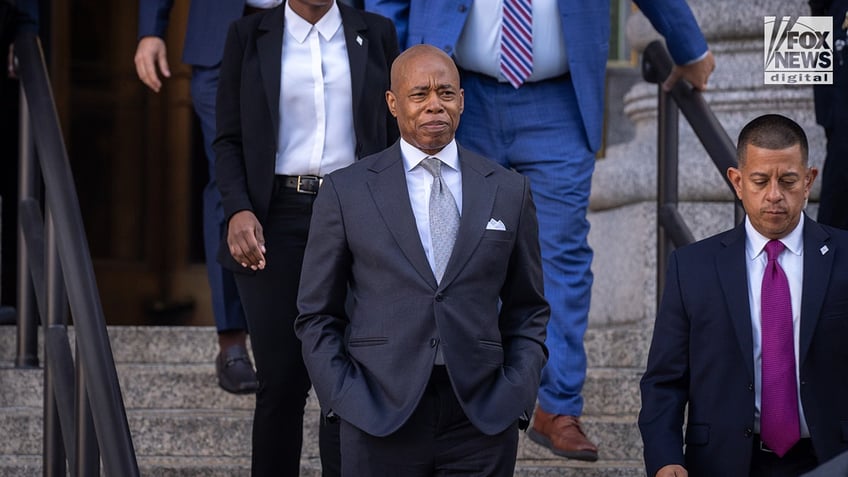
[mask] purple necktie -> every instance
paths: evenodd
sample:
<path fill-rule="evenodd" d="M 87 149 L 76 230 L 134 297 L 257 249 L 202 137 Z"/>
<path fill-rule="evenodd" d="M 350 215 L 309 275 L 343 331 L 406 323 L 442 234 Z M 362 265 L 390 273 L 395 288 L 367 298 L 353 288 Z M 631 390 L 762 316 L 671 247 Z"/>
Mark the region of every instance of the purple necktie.
<path fill-rule="evenodd" d="M 781 457 L 800 439 L 800 432 L 797 390 L 791 300 L 787 277 L 777 260 L 784 247 L 780 241 L 772 240 L 765 247 L 768 259 L 762 283 L 761 303 L 762 356 L 761 415 L 761 438 L 768 448 Z"/>
<path fill-rule="evenodd" d="M 531 74 L 533 69 L 532 13 L 531 0 L 503 0 L 503 12 L 500 60 L 500 71 L 515 89 L 519 88 Z"/>

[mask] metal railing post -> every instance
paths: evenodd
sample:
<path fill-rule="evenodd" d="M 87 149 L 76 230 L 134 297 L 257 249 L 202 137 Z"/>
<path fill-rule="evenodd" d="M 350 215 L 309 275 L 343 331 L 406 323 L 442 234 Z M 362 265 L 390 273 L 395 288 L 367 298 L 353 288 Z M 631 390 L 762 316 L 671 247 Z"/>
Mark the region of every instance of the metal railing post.
<path fill-rule="evenodd" d="M 29 256 L 19 214 L 17 240 L 17 331 L 16 368 L 33 368 L 39 366 L 38 349 L 38 329 L 37 308 L 29 268 Z M 23 86 L 20 86 L 19 118 L 18 199 L 19 203 L 30 198 L 36 198 L 39 194 L 39 169 L 35 154 L 29 110 Z"/>
<path fill-rule="evenodd" d="M 667 206 L 676 208 L 678 201 L 678 176 L 679 112 L 669 94 L 664 92 L 659 84 L 658 107 L 658 130 L 657 202 L 657 293 L 657 310 L 659 308 L 662 292 L 664 288 L 668 254 L 673 250 L 674 246 L 663 222 L 663 211 Z"/>
<path fill-rule="evenodd" d="M 679 113 L 682 112 L 731 191 L 735 193 L 725 173 L 728 167 L 736 165 L 734 145 L 700 93 L 684 81 L 678 81 L 669 92 L 663 91 L 661 84 L 673 69 L 673 61 L 661 41 L 656 41 L 646 46 L 642 63 L 642 75 L 645 80 L 658 85 L 658 135 L 657 198 L 657 308 L 659 308 L 664 287 L 668 256 L 673 249 L 696 241 L 677 207 L 679 202 L 678 185 L 678 133 Z M 742 216 L 740 202 L 735 203 L 736 222 L 740 221 Z"/>
<path fill-rule="evenodd" d="M 19 71 L 32 115 L 32 128 L 38 135 L 36 147 L 42 166 L 44 184 L 48 192 L 47 200 L 54 213 L 51 218 L 57 234 L 62 238 L 56 245 L 62 264 L 62 274 L 67 290 L 66 297 L 74 314 L 78 354 L 75 359 L 80 361 L 86 373 L 85 385 L 91 407 L 97 410 L 92 416 L 102 457 L 104 472 L 106 476 L 135 477 L 139 472 L 108 334 L 96 282 L 73 177 L 63 139 L 42 53 L 37 36 L 27 32 L 18 32 L 15 42 L 17 56 L 26 60 L 21 62 Z"/>
<path fill-rule="evenodd" d="M 81 477 L 100 475 L 100 455 L 90 402 L 88 396 L 87 386 L 88 377 L 81 360 L 76 360 L 76 384 L 74 421 L 76 433 L 76 475 Z M 80 355 L 79 344 L 75 354 Z"/>
<path fill-rule="evenodd" d="M 54 376 L 54 369 L 49 362 L 51 358 L 46 351 L 44 372 L 45 388 L 44 394 L 45 406 L 43 461 L 45 477 L 66 477 L 66 454 L 62 437 L 62 432 L 57 400 L 58 396 L 55 390 L 54 379 L 61 379 Z M 67 325 L 67 301 L 65 297 L 61 268 L 56 244 L 57 240 L 53 217 L 49 204 L 45 211 L 45 276 L 46 306 L 45 319 L 47 327 L 59 325 L 63 327 Z"/>

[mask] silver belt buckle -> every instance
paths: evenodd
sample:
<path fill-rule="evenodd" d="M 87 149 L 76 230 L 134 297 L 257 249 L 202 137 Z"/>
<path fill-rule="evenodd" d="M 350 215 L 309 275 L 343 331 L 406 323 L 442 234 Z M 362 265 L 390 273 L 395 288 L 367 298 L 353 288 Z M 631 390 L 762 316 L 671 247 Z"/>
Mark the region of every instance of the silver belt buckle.
<path fill-rule="evenodd" d="M 773 451 L 766 446 L 762 440 L 761 438 L 759 444 L 759 449 L 764 452 L 773 453 L 775 452 Z"/>
<path fill-rule="evenodd" d="M 305 178 L 308 181 L 313 181 L 318 183 L 318 187 L 320 187 L 324 179 L 317 176 L 307 175 L 303 176 L 297 176 L 297 182 L 296 191 L 299 193 L 313 194 L 317 194 L 317 191 L 307 190 L 303 189 L 303 182 Z"/>

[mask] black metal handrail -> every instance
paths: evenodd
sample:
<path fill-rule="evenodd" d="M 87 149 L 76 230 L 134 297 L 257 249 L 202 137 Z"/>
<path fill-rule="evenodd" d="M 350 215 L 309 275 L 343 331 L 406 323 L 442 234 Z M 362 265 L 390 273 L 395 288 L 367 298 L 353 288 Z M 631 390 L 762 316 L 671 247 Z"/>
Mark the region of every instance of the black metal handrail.
<path fill-rule="evenodd" d="M 22 119 L 22 128 L 31 126 L 46 193 L 45 220 L 41 218 L 37 197 L 25 197 L 20 202 L 21 227 L 29 271 L 45 333 L 45 397 L 44 474 L 65 476 L 65 455 L 72 475 L 98 475 L 101 451 L 105 475 L 136 477 L 139 472 L 93 269 L 72 174 L 62 136 L 40 44 L 36 35 L 20 31 L 15 40 L 15 51 L 22 88 L 30 116 Z M 36 354 L 32 348 L 33 334 L 35 313 L 19 315 L 18 364 L 31 364 Z M 76 334 L 76 373 L 68 338 L 65 312 L 68 304 L 73 315 Z M 33 162 L 21 165 L 31 175 L 37 168 L 32 155 L 26 153 L 30 139 L 21 140 L 23 158 Z"/>
<path fill-rule="evenodd" d="M 735 145 L 704 99 L 702 93 L 685 82 L 679 80 L 669 93 L 658 86 L 658 105 L 657 230 L 657 303 L 658 307 L 665 281 L 665 274 L 668 255 L 675 248 L 694 242 L 694 237 L 678 209 L 678 136 L 679 110 L 682 112 L 717 169 L 735 197 L 735 191 L 725 173 L 728 168 L 737 166 Z M 674 64 L 664 44 L 658 40 L 649 44 L 643 53 L 642 74 L 646 81 L 660 85 L 669 74 Z M 735 203 L 735 218 L 738 224 L 745 215 L 738 199 Z"/>

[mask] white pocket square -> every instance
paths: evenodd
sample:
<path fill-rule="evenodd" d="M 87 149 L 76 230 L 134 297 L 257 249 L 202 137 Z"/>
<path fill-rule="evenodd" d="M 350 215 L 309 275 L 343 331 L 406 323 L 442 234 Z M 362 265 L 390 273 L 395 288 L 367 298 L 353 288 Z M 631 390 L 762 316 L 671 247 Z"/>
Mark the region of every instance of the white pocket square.
<path fill-rule="evenodd" d="M 486 230 L 491 230 L 506 231 L 506 227 L 505 226 L 501 220 L 496 220 L 493 218 L 487 223 Z"/>

